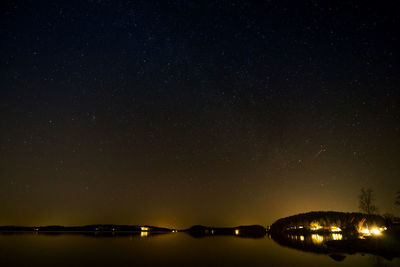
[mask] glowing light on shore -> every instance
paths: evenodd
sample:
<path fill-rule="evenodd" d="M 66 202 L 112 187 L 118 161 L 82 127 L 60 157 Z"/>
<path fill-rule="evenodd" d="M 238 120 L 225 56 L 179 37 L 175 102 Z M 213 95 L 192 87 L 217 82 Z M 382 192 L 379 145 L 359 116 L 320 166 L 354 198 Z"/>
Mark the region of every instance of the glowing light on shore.
<path fill-rule="evenodd" d="M 382 234 L 380 230 L 381 229 L 379 229 L 376 227 L 375 227 L 370 230 L 371 234 L 376 235 L 381 235 Z"/>
<path fill-rule="evenodd" d="M 302 241 L 304 241 L 304 236 L 302 234 L 300 237 L 301 242 Z"/>
<path fill-rule="evenodd" d="M 323 228 L 322 226 L 315 222 L 312 222 L 310 225 L 310 229 L 311 231 L 315 231 L 319 230 Z"/>
<path fill-rule="evenodd" d="M 342 231 L 341 228 L 340 228 L 336 226 L 331 226 L 331 230 L 330 228 L 331 232 L 341 232 Z"/>
<path fill-rule="evenodd" d="M 139 228 L 141 229 L 141 231 L 140 236 L 143 237 L 147 237 L 148 235 L 148 231 L 151 229 L 148 227 L 143 226 Z"/>
<path fill-rule="evenodd" d="M 384 227 L 379 227 L 381 228 L 375 227 L 371 227 L 373 228 L 363 228 L 358 232 L 363 236 L 372 236 L 370 235 L 378 236 L 383 234 L 381 233 L 387 229 L 388 228 Z"/>
<path fill-rule="evenodd" d="M 239 235 L 240 232 L 239 229 L 235 229 L 235 235 Z"/>
<path fill-rule="evenodd" d="M 371 234 L 368 228 L 364 228 L 362 229 L 361 229 L 360 233 L 364 235 L 364 236 L 368 236 L 371 235 Z"/>

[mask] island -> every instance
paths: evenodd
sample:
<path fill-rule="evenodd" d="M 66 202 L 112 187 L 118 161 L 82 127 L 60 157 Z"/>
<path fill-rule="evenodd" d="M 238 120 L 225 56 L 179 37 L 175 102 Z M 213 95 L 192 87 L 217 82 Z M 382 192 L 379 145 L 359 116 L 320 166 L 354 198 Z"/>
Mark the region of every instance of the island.
<path fill-rule="evenodd" d="M 283 246 L 316 253 L 329 255 L 333 259 L 339 261 L 343 260 L 347 254 L 364 253 L 381 256 L 389 260 L 396 257 L 400 257 L 400 224 L 389 221 L 378 215 L 371 215 L 360 213 L 350 213 L 330 211 L 316 211 L 291 216 L 279 219 L 271 225 L 268 233 L 274 241 Z"/>
<path fill-rule="evenodd" d="M 38 234 L 54 235 L 67 234 L 76 234 L 96 236 L 119 236 L 124 235 L 145 237 L 150 236 L 168 233 L 173 233 L 178 231 L 176 229 L 172 229 L 161 227 L 146 225 L 128 225 L 106 224 L 92 224 L 94 225 L 76 226 L 62 226 L 58 225 L 42 226 L 35 226 L 31 227 L 23 226 L 0 226 L 0 233 L 5 234 L 31 233 Z"/>

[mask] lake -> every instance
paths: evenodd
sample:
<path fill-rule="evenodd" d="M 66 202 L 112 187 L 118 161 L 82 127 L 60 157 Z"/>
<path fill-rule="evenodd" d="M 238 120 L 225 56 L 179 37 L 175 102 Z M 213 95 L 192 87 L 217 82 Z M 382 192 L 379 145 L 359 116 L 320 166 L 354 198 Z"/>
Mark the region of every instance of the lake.
<path fill-rule="evenodd" d="M 0 266 L 127 266 L 150 265 L 201 266 L 210 265 L 239 266 L 352 266 L 400 266 L 400 259 L 396 258 L 390 261 L 380 257 L 367 254 L 348 255 L 341 261 L 336 261 L 326 254 L 317 254 L 286 247 L 280 245 L 268 237 L 257 239 L 228 236 L 220 236 L 196 238 L 184 233 L 176 233 L 147 236 L 133 235 L 100 237 L 92 235 L 66 234 L 53 234 L 49 235 L 29 233 L 22 234 L 0 234 Z"/>

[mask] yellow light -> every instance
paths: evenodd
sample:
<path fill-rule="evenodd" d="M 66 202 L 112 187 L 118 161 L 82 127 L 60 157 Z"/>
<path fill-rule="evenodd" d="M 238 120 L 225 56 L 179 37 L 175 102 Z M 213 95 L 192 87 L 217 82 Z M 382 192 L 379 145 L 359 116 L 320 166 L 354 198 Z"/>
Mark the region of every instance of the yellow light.
<path fill-rule="evenodd" d="M 148 236 L 148 232 L 141 232 L 140 235 L 142 237 L 147 237 Z"/>
<path fill-rule="evenodd" d="M 150 230 L 149 227 L 145 227 L 144 226 L 140 227 L 141 229 L 141 231 L 149 231 Z"/>
<path fill-rule="evenodd" d="M 301 242 L 302 241 L 304 241 L 304 236 L 302 234 L 300 237 Z"/>
<path fill-rule="evenodd" d="M 310 224 L 310 228 L 312 231 L 316 231 L 322 228 L 322 226 L 320 226 L 317 222 L 313 222 Z"/>
<path fill-rule="evenodd" d="M 322 243 L 324 238 L 323 237 L 323 236 L 316 234 L 312 234 L 311 236 L 313 243 Z"/>
<path fill-rule="evenodd" d="M 339 227 L 333 226 L 331 226 L 331 232 L 341 232 L 342 231 Z"/>
<path fill-rule="evenodd" d="M 374 235 L 381 235 L 381 231 L 377 228 L 375 227 L 373 228 L 372 228 L 370 232 Z"/>
<path fill-rule="evenodd" d="M 363 228 L 360 232 L 365 235 L 369 236 L 371 234 L 369 229 L 367 228 Z"/>
<path fill-rule="evenodd" d="M 342 234 L 334 233 L 332 235 L 333 240 L 342 240 L 343 238 Z"/>
<path fill-rule="evenodd" d="M 235 235 L 239 235 L 239 229 L 235 229 Z"/>

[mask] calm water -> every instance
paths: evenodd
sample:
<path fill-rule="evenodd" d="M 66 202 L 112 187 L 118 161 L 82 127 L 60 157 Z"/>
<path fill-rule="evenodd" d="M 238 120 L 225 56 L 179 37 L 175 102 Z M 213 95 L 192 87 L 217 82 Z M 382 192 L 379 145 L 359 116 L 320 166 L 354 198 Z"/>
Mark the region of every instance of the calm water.
<path fill-rule="evenodd" d="M 370 255 L 347 255 L 343 261 L 339 262 L 335 261 L 327 255 L 315 254 L 281 246 L 267 237 L 260 239 L 251 239 L 232 236 L 222 236 L 199 238 L 194 238 L 184 233 L 176 233 L 147 237 L 134 236 L 100 237 L 68 234 L 58 235 L 42 235 L 28 234 L 0 235 L 0 266 L 109 266 L 168 265 L 199 266 L 211 265 L 244 266 L 381 266 L 400 266 L 399 258 L 389 261 L 379 257 Z"/>

